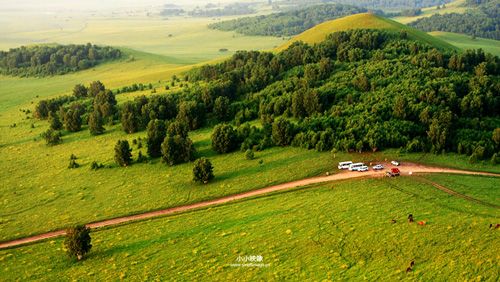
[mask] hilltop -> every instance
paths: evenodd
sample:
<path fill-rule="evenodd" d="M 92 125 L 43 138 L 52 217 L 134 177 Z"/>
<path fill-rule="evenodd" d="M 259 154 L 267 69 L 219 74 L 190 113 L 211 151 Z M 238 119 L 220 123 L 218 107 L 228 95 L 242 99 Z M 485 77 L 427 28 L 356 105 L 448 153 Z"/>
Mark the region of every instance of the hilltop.
<path fill-rule="evenodd" d="M 425 33 L 397 22 L 369 13 L 361 13 L 322 23 L 294 37 L 289 41 L 283 45 L 277 48 L 277 51 L 281 51 L 289 47 L 293 42 L 302 41 L 309 44 L 319 43 L 325 40 L 327 35 L 336 32 L 357 29 L 378 29 L 394 31 L 406 31 L 410 38 L 429 44 L 439 49 L 457 49 L 450 44 Z"/>

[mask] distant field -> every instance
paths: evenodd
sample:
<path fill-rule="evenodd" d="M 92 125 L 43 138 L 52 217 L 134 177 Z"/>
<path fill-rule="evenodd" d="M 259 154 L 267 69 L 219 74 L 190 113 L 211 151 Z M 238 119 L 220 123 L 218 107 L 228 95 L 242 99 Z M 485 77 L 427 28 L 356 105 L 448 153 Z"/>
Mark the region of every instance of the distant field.
<path fill-rule="evenodd" d="M 429 17 L 435 14 L 458 13 L 463 13 L 465 12 L 467 8 L 463 6 L 465 4 L 465 0 L 457 0 L 446 4 L 446 8 L 437 9 L 437 6 L 425 8 L 422 9 L 422 14 L 417 16 L 411 17 L 396 17 L 392 19 L 394 20 L 404 24 L 407 24 L 421 18 L 428 17 Z"/>
<path fill-rule="evenodd" d="M 480 48 L 487 52 L 491 53 L 495 55 L 500 56 L 500 41 L 489 39 L 479 38 L 473 39 L 468 35 L 446 32 L 441 32 L 437 31 L 435 32 L 430 32 L 429 34 L 435 37 L 443 40 L 462 49 L 478 49 Z"/>
<path fill-rule="evenodd" d="M 111 16 L 105 17 L 97 15 L 75 15 L 70 17 L 33 14 L 28 15 L 7 13 L 0 12 L 0 23 L 6 23 L 0 31 L 0 50 L 29 44 L 50 43 L 72 44 L 91 42 L 95 44 L 108 45 L 118 47 L 126 47 L 145 52 L 168 56 L 176 61 L 171 63 L 193 64 L 231 54 L 238 50 L 254 50 L 271 49 L 275 46 L 282 44 L 282 39 L 274 37 L 255 37 L 245 36 L 232 32 L 224 32 L 208 29 L 207 25 L 212 22 L 213 18 L 192 18 L 176 17 L 165 19 L 158 17 L 134 16 Z M 19 21 L 19 17 L 29 17 L 31 21 Z M 218 50 L 227 48 L 229 52 L 222 52 Z"/>
<path fill-rule="evenodd" d="M 14 249 L 0 251 L 0 280 L 17 280 L 40 279 L 117 280 L 121 279 L 150 280 L 169 278 L 187 280 L 340 280 L 420 280 L 429 281 L 444 278 L 450 281 L 496 281 L 500 277 L 498 259 L 498 231 L 487 228 L 499 218 L 499 211 L 454 197 L 410 177 L 394 179 L 370 179 L 326 184 L 203 210 L 136 223 L 92 233 L 93 247 L 87 259 L 79 263 L 70 263 L 62 250 L 63 238 Z M 494 202 L 500 195 L 500 179 L 481 177 L 440 175 L 437 181 L 452 189 L 461 189 L 462 183 L 470 184 L 468 195 L 482 195 L 486 201 Z M 237 257 L 262 256 L 262 267 L 235 267 L 230 265 L 240 263 Z M 417 221 L 425 221 L 427 225 L 408 224 L 406 218 L 411 212 Z M 411 273 L 405 270 L 413 260 L 415 265 Z M 482 194 L 486 188 L 490 193 Z"/>
<path fill-rule="evenodd" d="M 275 50 L 282 51 L 291 45 L 294 41 L 302 41 L 311 44 L 322 42 L 326 37 L 327 35 L 335 32 L 356 29 L 380 29 L 398 31 L 403 30 L 407 32 L 410 38 L 424 42 L 441 49 L 457 49 L 452 45 L 439 39 L 433 37 L 425 33 L 397 22 L 373 14 L 365 13 L 345 17 L 338 19 L 322 23 L 296 36 L 286 43 Z"/>

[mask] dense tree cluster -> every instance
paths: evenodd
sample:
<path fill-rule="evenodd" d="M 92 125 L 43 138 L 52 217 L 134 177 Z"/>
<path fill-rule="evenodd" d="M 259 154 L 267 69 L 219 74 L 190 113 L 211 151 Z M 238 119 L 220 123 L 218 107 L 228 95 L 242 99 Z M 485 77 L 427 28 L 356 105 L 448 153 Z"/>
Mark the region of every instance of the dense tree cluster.
<path fill-rule="evenodd" d="M 492 137 L 493 130 L 500 127 L 500 84 L 499 80 L 500 68 L 499 58 L 478 50 L 459 53 L 436 49 L 431 46 L 408 39 L 405 33 L 358 30 L 332 34 L 323 43 L 311 46 L 298 42 L 279 54 L 252 52 L 239 52 L 229 60 L 216 65 L 203 66 L 191 72 L 190 81 L 205 81 L 209 84 L 225 85 L 234 93 L 227 96 L 230 101 L 233 122 L 239 124 L 234 113 L 240 109 L 258 114 L 264 126 L 254 131 L 253 138 L 239 137 L 243 129 L 237 128 L 240 149 L 259 149 L 259 144 L 284 146 L 291 145 L 322 151 L 334 149 L 348 151 L 380 150 L 386 148 L 402 148 L 408 151 L 430 151 L 434 152 L 453 151 L 483 159 L 488 158 L 500 149 Z M 205 104 L 208 113 L 215 115 L 215 111 Z"/>
<path fill-rule="evenodd" d="M 320 5 L 284 12 L 254 17 L 249 17 L 209 24 L 209 28 L 226 31 L 235 31 L 242 34 L 249 35 L 278 36 L 289 36 L 298 34 L 322 22 L 349 15 L 366 12 L 369 10 L 348 5 L 333 4 L 327 5 Z"/>
<path fill-rule="evenodd" d="M 27 47 L 24 46 L 6 51 L 0 51 L 0 74 L 28 77 L 26 76 L 39 76 L 58 75 L 90 68 L 104 61 L 116 59 L 121 56 L 121 51 L 110 47 L 100 47 L 89 43 L 85 45 L 61 45 L 51 46 L 47 45 Z"/>
<path fill-rule="evenodd" d="M 370 9 L 396 10 L 401 10 L 415 8 L 421 8 L 445 4 L 453 0 L 281 0 L 275 1 L 277 0 L 273 1 L 275 6 L 288 5 L 293 5 L 296 7 L 302 8 L 305 6 L 321 4 L 328 3 L 334 3 L 350 5 L 354 5 L 365 8 Z"/>
<path fill-rule="evenodd" d="M 195 17 L 214 17 L 229 16 L 244 15 L 256 13 L 256 10 L 252 6 L 254 5 L 251 3 L 233 3 L 226 5 L 222 8 L 218 8 L 209 4 L 203 9 L 198 7 L 193 10 L 188 12 L 188 15 Z"/>
<path fill-rule="evenodd" d="M 478 4 L 477 8 L 468 10 L 466 13 L 462 14 L 455 13 L 437 14 L 430 17 L 422 18 L 410 24 L 412 26 L 427 32 L 432 31 L 443 31 L 468 34 L 468 35 L 499 40 L 500 40 L 500 5 L 498 1 L 477 1 L 479 2 L 483 2 Z"/>

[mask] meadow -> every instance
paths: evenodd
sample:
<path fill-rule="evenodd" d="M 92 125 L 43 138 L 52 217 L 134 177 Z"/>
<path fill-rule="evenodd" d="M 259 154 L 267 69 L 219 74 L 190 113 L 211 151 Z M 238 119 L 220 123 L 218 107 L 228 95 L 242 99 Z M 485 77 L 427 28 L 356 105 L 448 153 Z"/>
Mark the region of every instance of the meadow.
<path fill-rule="evenodd" d="M 417 16 L 404 16 L 394 17 L 393 20 L 397 21 L 404 24 L 408 24 L 409 23 L 425 17 L 429 17 L 435 14 L 458 13 L 463 13 L 468 9 L 464 5 L 466 0 L 456 0 L 446 4 L 444 8 L 437 9 L 437 6 L 430 7 L 421 9 L 423 13 Z"/>
<path fill-rule="evenodd" d="M 437 31 L 435 32 L 430 32 L 429 34 L 435 37 L 445 41 L 462 49 L 478 49 L 480 48 L 487 52 L 500 57 L 500 42 L 496 40 L 482 38 L 478 38 L 472 39 L 472 37 L 468 35 L 461 34 L 448 32 L 441 32 Z"/>
<path fill-rule="evenodd" d="M 61 238 L 14 249 L 0 251 L 1 271 L 0 280 L 24 280 L 31 279 L 58 280 L 62 277 L 71 280 L 108 280 L 131 279 L 151 280 L 177 277 L 180 281 L 233 279 L 242 280 L 338 280 L 359 279 L 392 281 L 407 280 L 459 280 L 494 281 L 499 277 L 498 232 L 487 227 L 500 216 L 498 209 L 485 207 L 449 195 L 418 179 L 423 176 L 473 196 L 480 196 L 493 203 L 500 195 L 500 183 L 498 178 L 448 175 L 430 176 L 425 175 L 392 179 L 367 179 L 355 181 L 344 181 L 297 189 L 268 196 L 182 214 L 133 223 L 114 228 L 92 232 L 93 247 L 87 258 L 79 263 L 73 263 L 65 255 Z M 248 256 L 262 256 L 261 267 L 237 267 L 231 265 L 241 263 L 237 260 Z M 408 224 L 406 218 L 409 213 L 413 214 L 416 221 L 425 221 L 426 225 Z M 415 264 L 412 272 L 405 272 L 412 260 Z"/>

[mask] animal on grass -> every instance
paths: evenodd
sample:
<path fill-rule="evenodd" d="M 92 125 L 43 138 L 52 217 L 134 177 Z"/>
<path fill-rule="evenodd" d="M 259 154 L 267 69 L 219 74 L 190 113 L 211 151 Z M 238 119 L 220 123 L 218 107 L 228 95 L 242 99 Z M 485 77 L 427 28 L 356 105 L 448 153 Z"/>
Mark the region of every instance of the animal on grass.
<path fill-rule="evenodd" d="M 411 214 L 409 214 L 408 217 L 408 221 L 409 223 L 413 223 L 414 221 L 413 215 Z"/>

